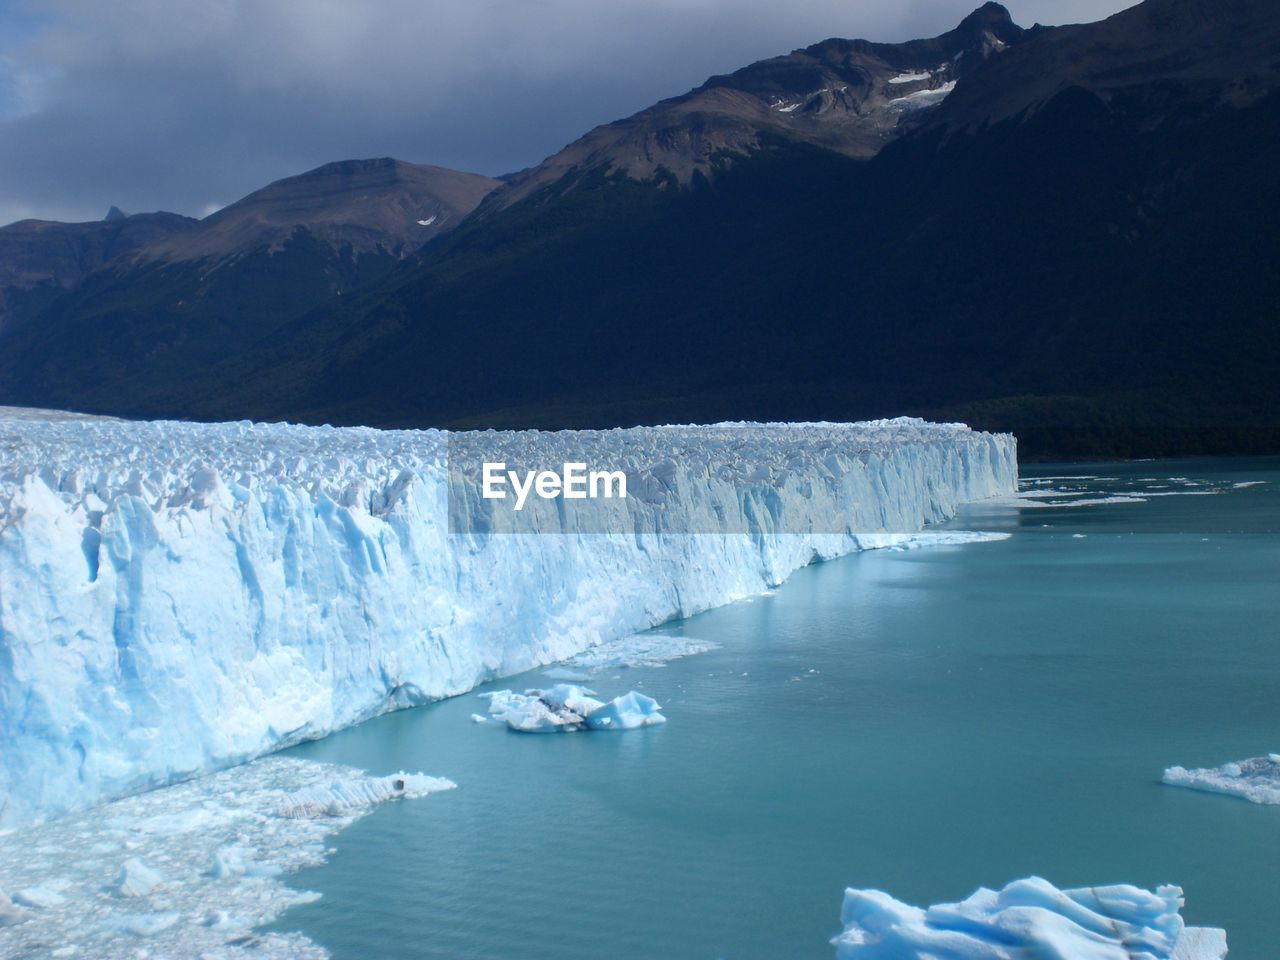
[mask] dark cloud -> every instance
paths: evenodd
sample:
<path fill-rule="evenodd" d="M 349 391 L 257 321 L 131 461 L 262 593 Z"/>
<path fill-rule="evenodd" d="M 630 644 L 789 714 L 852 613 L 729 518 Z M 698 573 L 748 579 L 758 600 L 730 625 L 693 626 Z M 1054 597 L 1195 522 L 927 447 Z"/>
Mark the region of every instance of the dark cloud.
<path fill-rule="evenodd" d="M 378 0 L 114 0 L 63 0 L 0 12 L 0 223 L 28 216 L 68 219 L 96 219 L 113 203 L 131 211 L 163 208 L 198 216 L 276 178 L 340 158 L 386 155 L 497 175 L 533 164 L 592 127 L 693 87 L 708 76 L 835 35 L 897 40 L 943 32 L 978 4 L 975 0 L 792 0 Z M 1097 19 L 1128 4 L 1123 0 L 1025 0 L 1008 4 L 1020 23 Z"/>

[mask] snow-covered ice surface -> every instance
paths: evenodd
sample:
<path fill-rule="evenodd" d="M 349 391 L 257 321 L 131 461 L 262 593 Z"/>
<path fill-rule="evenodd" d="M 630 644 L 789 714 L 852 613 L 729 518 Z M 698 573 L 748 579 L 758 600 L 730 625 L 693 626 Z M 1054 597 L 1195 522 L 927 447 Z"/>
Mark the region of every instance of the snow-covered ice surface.
<path fill-rule="evenodd" d="M 1012 882 L 1000 891 L 981 888 L 964 901 L 921 909 L 876 890 L 846 889 L 842 912 L 843 932 L 833 939 L 837 960 L 1027 960 L 1034 958 L 1069 960 L 1219 960 L 1227 954 L 1226 933 L 1217 928 L 1187 928 L 1180 914 L 1184 894 L 1178 886 L 1162 886 L 1154 893 L 1129 885 L 1060 890 L 1045 880 L 1034 877 Z"/>
<path fill-rule="evenodd" d="M 418 774 L 367 777 L 349 767 L 271 756 L 228 771 L 121 800 L 42 825 L 20 828 L 0 840 L 0 959 L 74 957 L 84 960 L 136 960 L 141 957 L 284 960 L 322 960 L 328 953 L 298 934 L 253 933 L 292 905 L 313 900 L 316 895 L 289 887 L 284 878 L 298 869 L 324 862 L 328 838 L 386 800 L 421 796 L 454 786 L 450 781 Z M 5 896 L 21 906 L 19 922 L 4 926 Z M 406 789 L 395 789 L 395 780 L 405 780 Z"/>
<path fill-rule="evenodd" d="M 1162 779 L 1164 783 L 1209 792 L 1220 793 L 1242 798 L 1258 804 L 1280 805 L 1280 753 L 1229 763 L 1215 768 L 1186 769 L 1179 765 L 1165 769 Z"/>
<path fill-rule="evenodd" d="M 232 423 L 126 422 L 27 414 L 0 417 L 0 814 L 4 828 L 234 764 L 392 710 L 467 691 L 482 682 L 565 660 L 598 645 L 774 587 L 802 565 L 876 545 L 874 534 L 909 534 L 952 515 L 965 502 L 1015 493 L 1017 472 L 1014 438 L 908 419 L 849 425 L 719 425 L 570 433 L 456 435 L 481 450 L 495 438 L 576 459 L 625 461 L 635 494 L 613 503 L 621 528 L 611 533 L 562 532 L 558 502 L 541 501 L 523 514 L 539 536 L 449 534 L 449 436 L 440 431 L 388 431 Z M 477 475 L 463 500 L 485 512 Z"/>

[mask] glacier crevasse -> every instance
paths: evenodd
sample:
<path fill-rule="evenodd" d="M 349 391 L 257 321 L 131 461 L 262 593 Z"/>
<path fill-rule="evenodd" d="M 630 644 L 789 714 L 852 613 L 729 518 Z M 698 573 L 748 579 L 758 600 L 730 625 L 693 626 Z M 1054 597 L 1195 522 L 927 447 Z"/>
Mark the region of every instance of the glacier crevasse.
<path fill-rule="evenodd" d="M 964 502 L 1014 493 L 1017 477 L 1015 439 L 911 419 L 855 424 L 665 427 L 549 435 L 570 461 L 585 446 L 615 451 L 646 495 L 627 500 L 629 531 L 557 534 L 554 503 L 530 513 L 541 535 L 449 534 L 446 433 L 229 423 L 128 422 L 9 413 L 0 425 L 0 828 L 25 823 L 246 760 L 398 708 L 464 692 L 482 682 L 567 658 L 593 645 L 760 592 L 807 563 L 878 545 L 950 516 Z M 745 519 L 750 533 L 682 535 L 665 531 L 739 528 Z"/>

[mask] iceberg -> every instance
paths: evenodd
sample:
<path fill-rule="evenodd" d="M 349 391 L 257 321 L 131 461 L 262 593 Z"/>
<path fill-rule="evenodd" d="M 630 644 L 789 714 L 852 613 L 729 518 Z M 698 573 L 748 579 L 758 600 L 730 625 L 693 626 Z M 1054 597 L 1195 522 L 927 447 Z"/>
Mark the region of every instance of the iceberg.
<path fill-rule="evenodd" d="M 247 423 L 138 422 L 0 414 L 0 829 L 37 821 L 239 763 L 391 711 L 467 692 L 483 682 L 562 662 L 599 645 L 769 589 L 806 564 L 878 545 L 875 535 L 913 533 L 951 516 L 962 503 L 1016 493 L 1017 467 L 1014 437 L 906 418 L 857 424 L 732 424 L 563 433 L 455 434 Z M 459 488 L 449 454 L 457 445 L 482 450 L 501 439 L 508 449 L 559 450 L 556 462 L 590 458 L 626 469 L 634 496 L 607 502 L 615 527 L 605 532 L 577 528 L 563 501 L 537 501 L 517 516 L 527 535 L 496 533 L 493 501 L 482 499 L 479 477 Z M 458 505 L 472 512 L 475 525 L 454 530 Z"/>
<path fill-rule="evenodd" d="M 634 690 L 606 702 L 596 699 L 593 691 L 570 684 L 559 684 L 548 690 L 531 689 L 521 694 L 506 689 L 477 695 L 489 701 L 489 713 L 516 732 L 537 733 L 578 732 L 584 730 L 619 731 L 663 724 L 666 720 L 657 701 Z"/>
<path fill-rule="evenodd" d="M 1165 769 L 1162 780 L 1166 784 L 1239 797 L 1257 804 L 1272 805 L 1280 804 L 1280 753 L 1229 763 L 1216 768 L 1185 769 L 1179 765 Z"/>
<path fill-rule="evenodd" d="M 588 728 L 594 730 L 626 730 L 665 723 L 666 719 L 660 712 L 661 708 L 653 698 L 635 691 L 631 691 L 608 702 L 585 716 Z"/>
<path fill-rule="evenodd" d="M 1180 912 L 1184 902 L 1181 887 L 1163 885 L 1153 893 L 1128 884 L 1061 890 L 1039 877 L 1013 881 L 1000 891 L 981 888 L 961 902 L 921 908 L 903 903 L 879 890 L 846 889 L 842 913 L 843 932 L 833 939 L 837 960 L 1009 960 L 1054 957 L 1075 960 L 1221 960 L 1227 953 L 1226 932 L 1218 928 L 1186 928 Z"/>

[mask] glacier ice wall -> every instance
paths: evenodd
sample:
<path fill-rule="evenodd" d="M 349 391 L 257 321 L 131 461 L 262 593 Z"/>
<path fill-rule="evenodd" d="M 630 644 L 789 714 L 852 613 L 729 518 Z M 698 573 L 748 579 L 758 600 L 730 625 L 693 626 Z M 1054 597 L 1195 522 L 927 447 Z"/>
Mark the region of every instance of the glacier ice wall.
<path fill-rule="evenodd" d="M 239 423 L 201 424 L 26 417 L 0 414 L 0 826 L 19 824 L 245 760 L 397 708 L 464 692 L 484 681 L 563 659 L 599 643 L 760 592 L 809 562 L 876 545 L 950 515 L 963 502 L 1015 492 L 1017 467 L 1014 438 L 907 419 L 848 425 L 731 425 L 555 434 L 570 460 L 583 444 L 618 451 L 638 481 L 619 521 L 630 526 L 612 533 L 558 533 L 552 502 L 530 513 L 542 535 L 449 534 L 446 433 Z M 683 535 L 666 531 L 737 529 L 745 517 L 751 533 Z"/>

